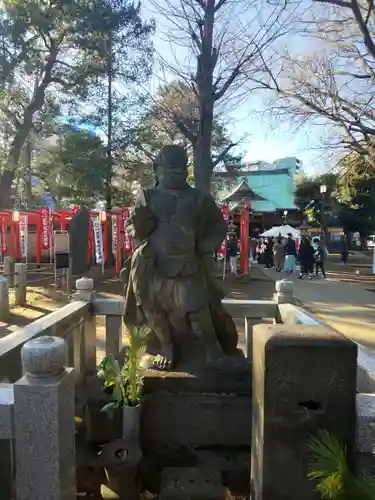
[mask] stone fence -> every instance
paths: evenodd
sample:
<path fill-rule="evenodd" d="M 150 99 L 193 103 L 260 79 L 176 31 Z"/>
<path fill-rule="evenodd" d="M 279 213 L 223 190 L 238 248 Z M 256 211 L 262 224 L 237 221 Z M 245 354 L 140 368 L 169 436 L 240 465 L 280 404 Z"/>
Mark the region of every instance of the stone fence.
<path fill-rule="evenodd" d="M 16 263 L 11 256 L 4 257 L 3 272 L 0 276 L 0 321 L 5 321 L 9 318 L 10 304 L 9 293 L 11 288 L 15 291 L 11 306 L 25 306 L 27 302 L 27 286 L 33 286 L 38 283 L 54 280 L 56 284 L 57 277 L 55 275 L 53 264 L 45 264 L 44 267 L 36 267 L 32 268 L 31 266 L 36 264 Z M 68 269 L 63 269 L 59 276 L 61 287 L 69 293 L 71 292 L 71 277 Z"/>
<path fill-rule="evenodd" d="M 76 500 L 75 463 L 75 430 L 74 419 L 78 407 L 86 405 L 86 389 L 89 377 L 96 373 L 96 316 L 106 316 L 105 352 L 116 356 L 123 348 L 122 323 L 124 301 L 96 297 L 92 279 L 82 278 L 76 282 L 77 291 L 71 303 L 0 340 L 0 471 L 1 499 L 6 500 Z M 330 367 L 322 365 L 321 354 L 326 347 L 325 338 L 329 338 L 329 349 L 335 349 L 336 343 L 341 344 L 337 357 L 345 351 L 355 366 L 356 346 L 343 338 L 316 318 L 293 304 L 293 282 L 281 281 L 276 284 L 276 290 L 273 300 L 263 301 L 224 299 L 223 303 L 232 317 L 245 319 L 247 357 L 253 359 L 253 402 L 263 400 L 264 422 L 268 412 L 285 411 L 273 403 L 269 408 L 263 392 L 269 384 L 277 382 L 279 394 L 289 390 L 290 382 L 287 374 L 278 380 L 267 375 L 267 366 L 259 366 L 258 359 L 275 364 L 274 352 L 293 353 L 295 348 L 307 353 L 310 366 L 323 371 Z M 375 435 L 373 426 L 375 411 L 375 394 L 355 394 L 355 374 L 351 373 L 354 384 L 346 398 L 357 404 L 356 442 L 357 452 L 370 453 L 375 444 Z M 256 484 L 257 477 L 265 477 L 270 466 L 256 448 L 257 456 L 253 452 L 252 462 L 257 469 L 252 471 L 252 488 L 258 491 L 256 498 L 262 500 L 273 498 L 258 492 L 263 488 Z M 293 380 L 299 391 L 306 421 L 311 420 L 314 402 L 303 400 L 304 380 Z M 358 382 L 362 388 L 366 368 L 365 353 L 358 348 Z M 253 403 L 253 444 L 259 430 L 260 420 L 256 418 L 257 404 Z M 320 349 L 311 349 L 311 344 L 300 344 L 306 338 L 315 340 Z M 253 323 L 266 318 L 273 320 L 271 324 L 255 325 L 253 338 Z M 293 339 L 292 345 L 283 344 L 282 338 Z M 267 351 L 262 343 L 265 338 L 269 339 Z M 343 415 L 337 413 L 336 420 L 345 419 Z M 372 380 L 372 373 L 367 373 L 368 380 Z M 261 357 L 259 349 L 267 354 Z"/>

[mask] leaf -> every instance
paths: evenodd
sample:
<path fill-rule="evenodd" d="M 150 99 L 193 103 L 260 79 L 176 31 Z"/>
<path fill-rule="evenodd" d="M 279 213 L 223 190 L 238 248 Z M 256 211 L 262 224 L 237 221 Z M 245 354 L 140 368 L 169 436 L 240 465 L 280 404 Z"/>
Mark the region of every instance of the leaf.
<path fill-rule="evenodd" d="M 116 383 L 116 381 L 112 379 L 110 380 L 106 380 L 104 383 L 104 387 L 107 388 L 114 386 Z"/>
<path fill-rule="evenodd" d="M 102 412 L 109 412 L 113 410 L 115 410 L 119 408 L 118 404 L 116 402 L 112 402 L 108 403 L 99 410 Z"/>
<path fill-rule="evenodd" d="M 350 476 L 346 461 L 346 451 L 337 439 L 332 436 L 326 431 L 320 431 L 317 437 L 312 438 L 309 443 L 309 448 L 312 454 L 312 460 L 310 466 L 309 478 L 317 482 L 316 489 L 323 499 L 332 500 L 337 500 L 341 499 L 344 493 L 348 479 Z"/>

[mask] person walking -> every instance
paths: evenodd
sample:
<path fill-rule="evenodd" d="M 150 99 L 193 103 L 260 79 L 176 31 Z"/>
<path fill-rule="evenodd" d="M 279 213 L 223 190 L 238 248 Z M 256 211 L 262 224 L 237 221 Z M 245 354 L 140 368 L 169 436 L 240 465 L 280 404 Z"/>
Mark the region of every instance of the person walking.
<path fill-rule="evenodd" d="M 238 241 L 236 235 L 232 234 L 231 234 L 228 241 L 228 255 L 230 263 L 230 268 L 231 272 L 235 275 L 237 275 L 237 257 L 239 252 L 239 248 Z"/>
<path fill-rule="evenodd" d="M 314 241 L 317 245 L 317 247 L 315 251 L 315 276 L 318 276 L 319 270 L 321 271 L 323 278 L 326 278 L 325 267 L 326 248 L 323 244 L 319 239 L 315 239 L 315 241 Z"/>
<path fill-rule="evenodd" d="M 303 275 L 308 275 L 309 279 L 313 279 L 312 278 L 314 271 L 314 249 L 309 239 L 303 236 L 299 249 L 300 263 L 300 274 L 299 279 L 303 279 Z"/>
<path fill-rule="evenodd" d="M 297 256 L 296 244 L 295 240 L 292 238 L 292 234 L 288 233 L 288 237 L 286 242 L 285 245 L 285 252 L 284 271 L 290 274 L 292 274 L 296 269 L 296 254 Z"/>
<path fill-rule="evenodd" d="M 266 268 L 272 268 L 273 266 L 273 242 L 271 238 L 268 238 L 265 243 L 264 258 L 264 264 Z"/>
<path fill-rule="evenodd" d="M 263 238 L 260 238 L 258 242 L 257 249 L 257 258 L 258 264 L 264 264 L 263 259 L 265 247 Z"/>
<path fill-rule="evenodd" d="M 256 262 L 256 257 L 258 242 L 257 238 L 253 237 L 251 238 L 250 239 L 249 245 L 250 259 L 250 263 L 252 263 Z"/>
<path fill-rule="evenodd" d="M 275 271 L 279 272 L 284 268 L 285 254 L 285 249 L 281 239 L 281 237 L 279 237 L 276 241 L 273 248 Z"/>
<path fill-rule="evenodd" d="M 348 262 L 348 256 L 349 254 L 347 245 L 345 241 L 344 241 L 342 246 L 341 253 L 341 262 L 346 266 Z"/>

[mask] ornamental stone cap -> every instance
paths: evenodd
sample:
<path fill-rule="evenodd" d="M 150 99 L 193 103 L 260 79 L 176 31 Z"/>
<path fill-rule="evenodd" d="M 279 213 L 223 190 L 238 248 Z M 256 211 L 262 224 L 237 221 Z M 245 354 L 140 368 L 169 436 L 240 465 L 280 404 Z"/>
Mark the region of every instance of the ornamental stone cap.
<path fill-rule="evenodd" d="M 77 290 L 82 291 L 92 291 L 94 288 L 94 280 L 90 278 L 83 277 L 77 280 L 76 281 L 76 286 Z"/>
<path fill-rule="evenodd" d="M 23 372 L 26 375 L 39 378 L 56 376 L 63 372 L 68 360 L 68 346 L 64 339 L 58 337 L 48 336 L 43 336 L 38 338 L 31 340 L 24 345 L 21 350 L 21 357 Z"/>
<path fill-rule="evenodd" d="M 293 286 L 294 286 L 293 282 L 289 280 L 284 279 L 282 280 L 276 281 L 275 288 L 276 292 L 287 295 L 293 295 Z"/>

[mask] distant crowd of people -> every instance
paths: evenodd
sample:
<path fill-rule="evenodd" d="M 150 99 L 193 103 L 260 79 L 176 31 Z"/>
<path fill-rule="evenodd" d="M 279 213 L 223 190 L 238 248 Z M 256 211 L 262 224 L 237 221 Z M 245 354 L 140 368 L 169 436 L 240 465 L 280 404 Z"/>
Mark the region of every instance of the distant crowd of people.
<path fill-rule="evenodd" d="M 319 271 L 325 279 L 325 268 L 324 264 L 327 251 L 318 238 L 313 239 L 303 236 L 298 249 L 296 242 L 291 233 L 288 233 L 287 238 L 283 238 L 281 235 L 277 238 L 256 239 L 257 243 L 251 246 L 250 259 L 254 262 L 265 265 L 266 268 L 274 268 L 278 272 L 283 271 L 290 274 L 295 273 L 297 266 L 297 261 L 299 261 L 300 267 L 300 280 L 305 274 L 311 279 L 314 275 L 318 277 Z"/>
<path fill-rule="evenodd" d="M 288 233 L 287 238 L 283 238 L 280 234 L 277 238 L 264 238 L 260 237 L 256 238 L 251 238 L 249 244 L 249 258 L 251 263 L 258 263 L 263 265 L 267 268 L 273 268 L 278 272 L 284 272 L 290 274 L 296 272 L 298 261 L 300 266 L 300 279 L 306 276 L 310 279 L 321 274 L 324 279 L 326 277 L 325 266 L 325 262 L 328 252 L 324 244 L 317 238 L 312 239 L 306 236 L 303 236 L 298 247 L 292 234 Z M 230 264 L 230 269 L 233 274 L 237 274 L 237 257 L 239 253 L 239 245 L 238 240 L 235 234 L 231 234 L 228 240 L 227 253 Z M 341 253 L 341 260 L 346 265 L 348 258 L 348 251 L 345 244 Z"/>

